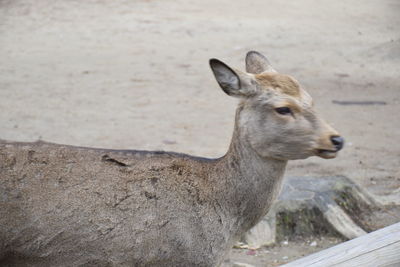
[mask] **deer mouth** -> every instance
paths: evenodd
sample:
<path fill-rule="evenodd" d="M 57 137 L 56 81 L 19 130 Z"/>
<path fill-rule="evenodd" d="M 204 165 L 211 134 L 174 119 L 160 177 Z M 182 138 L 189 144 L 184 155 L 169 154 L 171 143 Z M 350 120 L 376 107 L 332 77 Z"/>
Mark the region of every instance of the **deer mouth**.
<path fill-rule="evenodd" d="M 316 155 L 322 158 L 328 159 L 335 158 L 337 153 L 337 150 L 329 150 L 321 149 L 317 149 L 316 151 Z"/>

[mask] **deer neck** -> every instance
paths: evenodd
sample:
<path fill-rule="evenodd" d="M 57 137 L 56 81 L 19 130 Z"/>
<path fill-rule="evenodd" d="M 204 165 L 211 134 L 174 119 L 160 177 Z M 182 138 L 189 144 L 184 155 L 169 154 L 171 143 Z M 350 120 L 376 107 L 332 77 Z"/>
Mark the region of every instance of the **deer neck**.
<path fill-rule="evenodd" d="M 238 126 L 238 122 L 240 110 L 238 110 L 236 116 L 236 121 L 233 135 L 230 147 L 227 153 L 222 159 L 223 168 L 229 175 L 224 178 L 228 188 L 236 188 L 232 191 L 224 194 L 225 201 L 229 203 L 232 214 L 236 217 L 236 222 L 240 230 L 246 231 L 259 221 L 267 212 L 280 190 L 282 180 L 287 161 L 270 158 L 261 157 L 251 146 L 246 137 L 240 130 Z"/>

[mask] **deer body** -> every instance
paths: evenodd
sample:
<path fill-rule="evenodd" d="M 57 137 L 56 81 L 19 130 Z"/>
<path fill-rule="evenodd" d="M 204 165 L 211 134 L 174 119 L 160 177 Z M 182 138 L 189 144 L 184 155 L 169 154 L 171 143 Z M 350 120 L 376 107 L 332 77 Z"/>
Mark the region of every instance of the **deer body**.
<path fill-rule="evenodd" d="M 275 84 L 277 77 L 268 69 L 269 65 L 264 56 L 251 51 L 246 58 L 248 73 L 240 73 L 215 60 L 210 62 L 217 80 L 228 95 L 241 95 L 242 101 L 237 110 L 234 133 L 229 150 L 222 158 L 208 159 L 170 152 L 122 151 L 73 147 L 42 142 L 32 143 L 20 143 L 0 142 L 0 265 L 61 266 L 219 266 L 236 239 L 258 222 L 268 211 L 279 190 L 287 160 L 315 155 L 332 158 L 340 148 L 331 139 L 339 135 L 317 117 L 310 107 L 310 99 L 291 79 Z M 303 109 L 301 115 L 292 111 L 293 118 L 288 118 L 286 112 L 275 113 L 274 107 L 268 108 L 272 100 L 281 102 L 277 105 L 291 105 L 292 109 Z M 288 90 L 297 89 L 299 95 L 304 94 L 296 104 Z M 285 125 L 277 132 L 278 125 Z"/>

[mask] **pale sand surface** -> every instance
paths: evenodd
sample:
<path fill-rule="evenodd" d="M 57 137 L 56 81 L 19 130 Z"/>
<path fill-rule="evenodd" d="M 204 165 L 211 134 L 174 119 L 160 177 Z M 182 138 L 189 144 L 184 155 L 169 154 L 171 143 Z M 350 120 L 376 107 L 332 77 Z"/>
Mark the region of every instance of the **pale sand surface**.
<path fill-rule="evenodd" d="M 319 111 L 346 139 L 346 147 L 335 160 L 313 158 L 289 163 L 288 175 L 345 175 L 379 195 L 396 194 L 400 199 L 400 48 L 400 2 L 395 0 L 375 1 L 321 1 L 313 0 L 291 1 L 210 1 L 176 0 L 150 1 L 0 0 L 0 139 L 27 141 L 41 140 L 72 145 L 95 147 L 177 151 L 201 156 L 216 157 L 223 155 L 230 142 L 236 100 L 225 95 L 219 88 L 208 66 L 208 58 L 216 57 L 237 68 L 244 69 L 244 56 L 248 50 L 257 50 L 265 54 L 277 70 L 296 77 L 312 95 Z M 384 101 L 387 105 L 337 105 L 332 101 Z"/>

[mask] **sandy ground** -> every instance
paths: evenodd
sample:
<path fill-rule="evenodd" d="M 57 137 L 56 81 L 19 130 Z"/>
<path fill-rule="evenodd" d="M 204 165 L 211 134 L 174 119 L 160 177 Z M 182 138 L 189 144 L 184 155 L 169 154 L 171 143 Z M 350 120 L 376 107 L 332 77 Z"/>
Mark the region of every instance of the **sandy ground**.
<path fill-rule="evenodd" d="M 290 163 L 287 174 L 292 175 L 346 175 L 376 194 L 400 197 L 400 29 L 400 2 L 395 0 L 373 1 L 321 1 L 313 0 L 291 1 L 244 1 L 144 0 L 122 1 L 90 0 L 0 0 L 0 139 L 27 141 L 41 140 L 74 145 L 95 147 L 176 151 L 203 156 L 218 157 L 226 151 L 231 137 L 236 100 L 226 96 L 219 88 L 208 66 L 208 58 L 216 57 L 237 68 L 244 68 L 244 56 L 248 50 L 258 50 L 267 56 L 278 71 L 295 76 L 311 94 L 319 111 L 346 139 L 346 147 L 335 160 L 313 158 Z M 383 101 L 385 105 L 339 105 L 333 101 Z"/>

